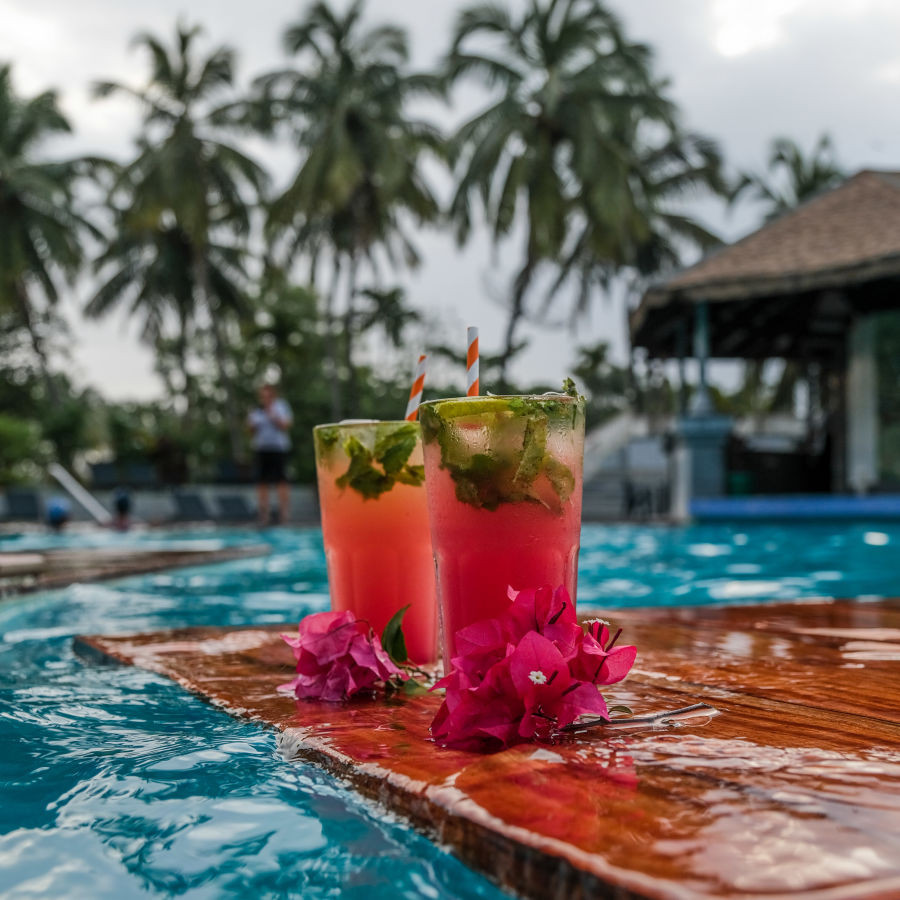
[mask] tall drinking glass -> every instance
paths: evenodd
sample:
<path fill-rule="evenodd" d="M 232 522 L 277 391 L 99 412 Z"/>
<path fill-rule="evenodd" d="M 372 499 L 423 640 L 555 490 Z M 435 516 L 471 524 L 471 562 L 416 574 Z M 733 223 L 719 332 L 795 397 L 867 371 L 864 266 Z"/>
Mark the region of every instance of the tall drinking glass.
<path fill-rule="evenodd" d="M 437 622 L 434 569 L 426 500 L 420 426 L 416 423 L 401 421 L 366 421 L 321 425 L 314 428 L 316 467 L 332 609 L 349 611 L 369 622 L 378 634 L 401 607 L 411 604 L 402 624 L 410 658 L 421 665 L 437 658 Z"/>
<path fill-rule="evenodd" d="M 430 401 L 419 407 L 424 439 L 426 482 L 437 575 L 442 647 L 445 671 L 456 651 L 455 632 L 477 620 L 500 615 L 508 605 L 507 587 L 518 589 L 564 584 L 575 602 L 580 537 L 584 430 L 584 400 L 563 394 L 527 396 L 492 396 Z"/>

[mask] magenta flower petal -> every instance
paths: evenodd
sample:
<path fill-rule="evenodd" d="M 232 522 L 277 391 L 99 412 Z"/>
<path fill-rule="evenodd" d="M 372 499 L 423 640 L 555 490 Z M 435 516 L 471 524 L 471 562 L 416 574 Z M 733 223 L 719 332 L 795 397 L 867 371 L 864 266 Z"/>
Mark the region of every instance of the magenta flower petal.
<path fill-rule="evenodd" d="M 297 637 L 282 635 L 295 654 L 297 677 L 287 687 L 291 687 L 298 698 L 331 701 L 342 701 L 357 693 L 373 690 L 380 683 L 394 677 L 407 678 L 390 659 L 377 637 L 366 623 L 356 619 L 352 612 L 343 611 L 313 614 L 304 618 L 299 624 Z"/>
<path fill-rule="evenodd" d="M 563 695 L 554 707 L 558 727 L 563 727 L 574 722 L 582 715 L 588 715 L 609 719 L 607 704 L 596 686 L 585 682 L 577 682 L 576 687 Z"/>
<path fill-rule="evenodd" d="M 622 680 L 635 662 L 636 648 L 612 646 L 608 628 L 600 620 L 590 624 L 586 632 L 578 625 L 573 604 L 565 588 L 543 587 L 508 591 L 511 604 L 503 615 L 468 626 L 456 634 L 458 655 L 451 660 L 452 671 L 434 687 L 447 692 L 430 729 L 437 744 L 463 750 L 494 751 L 524 741 L 545 739 L 583 715 L 608 718 L 608 708 L 597 686 Z"/>
<path fill-rule="evenodd" d="M 617 646 L 610 651 L 604 662 L 599 679 L 594 679 L 594 683 L 600 685 L 614 684 L 624 679 L 634 664 L 638 649 L 634 646 Z"/>
<path fill-rule="evenodd" d="M 558 695 L 569 685 L 570 679 L 568 664 L 556 646 L 552 642 L 536 631 L 532 631 L 525 635 L 514 652 L 509 658 L 510 675 L 516 691 L 524 698 L 538 697 L 547 698 Z"/>
<path fill-rule="evenodd" d="M 507 641 L 507 628 L 502 619 L 487 619 L 472 624 L 461 629 L 457 633 L 457 651 L 459 655 L 464 656 L 490 651 L 503 646 Z"/>

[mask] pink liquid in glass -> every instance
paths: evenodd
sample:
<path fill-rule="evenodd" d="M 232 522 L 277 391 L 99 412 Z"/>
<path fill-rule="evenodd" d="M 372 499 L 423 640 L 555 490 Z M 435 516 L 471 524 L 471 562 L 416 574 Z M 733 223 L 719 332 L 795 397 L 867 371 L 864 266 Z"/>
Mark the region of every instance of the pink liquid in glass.
<path fill-rule="evenodd" d="M 580 539 L 584 418 L 582 404 L 564 395 L 555 398 L 560 408 L 549 404 L 552 414 L 541 418 L 541 398 L 473 398 L 469 400 L 435 401 L 420 408 L 425 436 L 426 483 L 438 582 L 442 648 L 445 670 L 456 651 L 456 632 L 473 622 L 501 614 L 509 606 L 508 589 L 565 585 L 574 601 L 576 595 L 577 563 Z M 540 432 L 537 448 L 533 436 L 536 427 L 527 424 L 528 417 L 535 421 Z M 536 402 L 507 406 L 506 401 L 519 399 Z M 476 474 L 474 481 L 465 475 L 472 465 Z"/>
<path fill-rule="evenodd" d="M 397 483 L 375 496 L 337 482 L 348 470 L 351 460 L 344 447 L 347 438 L 352 435 L 371 451 L 392 426 L 407 426 L 411 423 L 381 422 L 319 426 L 316 430 L 316 458 L 323 533 L 332 610 L 348 610 L 369 623 L 379 636 L 390 619 L 402 606 L 410 605 L 402 624 L 410 659 L 419 664 L 433 662 L 437 656 L 437 619 L 434 568 L 424 485 Z M 418 426 L 414 425 L 417 440 L 407 464 L 421 467 L 422 451 Z M 322 431 L 338 436 L 329 447 L 321 439 Z M 374 458 L 372 463 L 374 473 L 384 470 Z"/>

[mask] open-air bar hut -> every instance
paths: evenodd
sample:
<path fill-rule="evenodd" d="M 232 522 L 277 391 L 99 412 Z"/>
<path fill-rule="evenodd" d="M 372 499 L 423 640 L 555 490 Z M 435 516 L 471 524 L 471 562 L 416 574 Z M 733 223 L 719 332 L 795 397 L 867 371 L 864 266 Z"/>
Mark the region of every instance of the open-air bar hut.
<path fill-rule="evenodd" d="M 651 359 L 698 359 L 699 383 L 680 427 L 686 444 L 692 450 L 693 496 L 715 496 L 725 493 L 734 441 L 729 422 L 714 414 L 707 386 L 707 361 L 712 358 L 755 360 L 779 358 L 799 363 L 809 384 L 809 432 L 801 449 L 782 460 L 784 491 L 864 494 L 883 487 L 878 392 L 900 391 L 900 384 L 878 384 L 876 354 L 882 313 L 900 310 L 900 172 L 866 170 L 648 290 L 631 316 L 632 346 L 644 348 Z"/>

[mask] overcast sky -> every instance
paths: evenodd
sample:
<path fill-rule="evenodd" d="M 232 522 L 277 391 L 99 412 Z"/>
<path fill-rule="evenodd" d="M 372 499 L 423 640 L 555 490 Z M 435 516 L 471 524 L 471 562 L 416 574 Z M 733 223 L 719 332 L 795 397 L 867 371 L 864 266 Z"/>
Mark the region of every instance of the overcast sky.
<path fill-rule="evenodd" d="M 685 125 L 718 139 L 732 168 L 761 168 L 770 138 L 789 135 L 808 148 L 822 131 L 831 132 L 845 168 L 900 168 L 900 4 L 895 0 L 611 0 L 633 38 L 648 42 L 656 49 L 658 73 L 672 79 L 671 93 L 683 110 Z M 120 100 L 92 102 L 87 87 L 98 78 L 140 82 L 147 61 L 128 47 L 134 32 L 149 29 L 168 37 L 177 16 L 205 24 L 210 42 L 232 44 L 239 50 L 241 84 L 282 61 L 279 37 L 285 23 L 304 6 L 270 0 L 155 0 L 152 4 L 121 0 L 0 0 L 0 61 L 12 61 L 18 90 L 29 94 L 49 87 L 60 88 L 63 106 L 76 128 L 76 136 L 63 146 L 68 153 L 93 151 L 125 159 L 137 127 L 136 111 Z M 420 237 L 423 267 L 406 281 L 414 305 L 438 318 L 462 347 L 466 323 L 480 324 L 484 348 L 498 349 L 504 322 L 503 309 L 489 298 L 501 292 L 517 259 L 518 246 L 510 245 L 495 260 L 486 235 L 479 234 L 460 252 L 449 236 L 426 232 Z M 133 327 L 121 317 L 85 324 L 76 313 L 85 296 L 71 296 L 66 306 L 76 339 L 74 353 L 76 377 L 115 398 L 148 398 L 160 393 L 148 349 L 139 346 Z M 523 378 L 558 380 L 571 366 L 573 344 L 607 338 L 620 355 L 625 348 L 622 302 L 597 300 L 590 321 L 580 325 L 576 339 L 568 330 L 531 326 L 522 331 L 533 342 L 514 373 Z M 457 0 L 369 0 L 369 20 L 394 20 L 409 28 L 415 65 L 431 66 L 444 51 L 453 19 L 464 3 Z M 757 213 L 749 208 L 728 216 L 717 204 L 698 202 L 697 213 L 729 239 L 753 228 Z M 279 183 L 287 177 L 291 164 L 290 154 L 255 144 Z M 435 107 L 433 119 L 450 123 L 479 96 L 466 93 L 452 112 Z M 512 7 L 525 7 L 525 0 L 508 0 Z"/>

